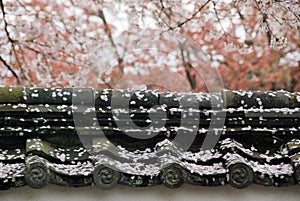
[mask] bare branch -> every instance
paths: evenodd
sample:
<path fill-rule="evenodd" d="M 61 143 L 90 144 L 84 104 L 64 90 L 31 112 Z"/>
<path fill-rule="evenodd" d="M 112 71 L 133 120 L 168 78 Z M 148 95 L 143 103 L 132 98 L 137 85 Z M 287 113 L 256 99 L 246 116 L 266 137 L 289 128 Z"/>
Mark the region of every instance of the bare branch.
<path fill-rule="evenodd" d="M 17 0 L 18 4 L 27 12 L 31 14 L 34 14 L 29 10 L 28 10 L 24 4 L 19 0 Z"/>
<path fill-rule="evenodd" d="M 0 8 L 2 12 L 3 19 L 4 25 L 4 30 L 6 34 L 8 41 L 12 44 L 13 50 L 14 48 L 14 44 L 15 40 L 11 38 L 11 37 L 8 30 L 8 25 L 6 19 L 6 14 L 5 12 L 3 0 L 0 0 Z M 20 84 L 20 79 L 19 77 L 13 68 L 6 62 L 4 58 L 0 56 L 0 60 L 7 68 L 13 75 L 17 80 L 17 83 Z"/>
<path fill-rule="evenodd" d="M 162 32 L 165 32 L 170 31 L 175 29 L 178 28 L 182 27 L 184 25 L 195 18 L 197 14 L 201 12 L 208 4 L 209 2 L 210 4 L 211 0 L 207 0 L 203 5 L 201 5 L 199 9 L 194 13 L 193 14 L 190 18 L 188 18 L 185 20 L 179 23 L 176 26 L 170 27 L 166 30 Z"/>
<path fill-rule="evenodd" d="M 185 71 L 188 81 L 190 85 L 193 90 L 196 88 L 196 84 L 197 85 L 195 76 L 192 76 L 190 72 L 190 71 L 193 67 L 190 62 L 186 61 L 184 54 L 185 49 L 184 48 L 183 44 L 181 43 L 178 45 L 180 46 L 180 50 L 183 63 L 185 70 Z"/>
<path fill-rule="evenodd" d="M 14 43 L 16 41 L 14 40 L 10 37 L 10 35 L 8 31 L 8 25 L 6 19 L 6 14 L 5 12 L 3 0 L 0 0 L 0 8 L 2 12 L 4 25 L 4 30 L 10 43 Z"/>
<path fill-rule="evenodd" d="M 226 38 L 228 37 L 226 36 L 234 37 L 232 35 L 225 30 L 222 24 L 221 20 L 219 16 L 219 14 L 216 7 L 216 4 L 213 0 L 213 7 L 215 15 L 217 19 L 218 23 L 220 26 L 222 31 Z"/>
<path fill-rule="evenodd" d="M 110 42 L 114 50 L 115 55 L 117 58 L 118 64 L 118 68 L 123 75 L 124 71 L 124 70 L 122 66 L 123 60 L 123 59 L 120 55 L 118 51 L 117 46 L 115 44 L 114 40 L 112 36 L 110 27 L 107 22 L 103 10 L 100 9 L 98 12 L 99 17 L 100 17 L 104 24 L 104 30 L 109 39 Z M 106 82 L 105 81 L 105 85 L 109 88 L 113 88 L 111 84 Z M 104 73 L 101 78 L 103 80 L 105 80 Z"/>
<path fill-rule="evenodd" d="M 3 57 L 2 58 L 0 54 L 0 60 L 4 65 L 4 66 L 8 67 L 7 68 L 13 75 L 17 80 L 18 84 L 20 84 L 20 80 L 17 74 L 11 66 L 5 61 Z"/>
<path fill-rule="evenodd" d="M 263 12 L 257 1 L 256 0 L 254 1 L 256 5 L 262 16 L 262 22 L 266 25 L 267 31 L 268 32 L 266 32 L 269 44 L 271 44 L 271 39 L 273 34 L 274 35 L 272 32 L 272 31 L 267 20 L 268 18 L 267 14 Z"/>
<path fill-rule="evenodd" d="M 121 68 L 123 60 L 120 55 L 118 51 L 113 38 L 111 32 L 110 28 L 106 20 L 106 18 L 104 14 L 103 10 L 100 9 L 98 12 L 99 17 L 101 18 L 105 26 L 104 29 L 105 29 L 105 33 L 106 33 L 109 39 L 111 44 L 114 49 L 116 57 L 117 57 L 120 70 L 123 72 L 123 68 Z"/>
<path fill-rule="evenodd" d="M 160 2 L 162 9 L 160 10 L 163 10 L 165 8 L 163 0 L 160 0 Z"/>

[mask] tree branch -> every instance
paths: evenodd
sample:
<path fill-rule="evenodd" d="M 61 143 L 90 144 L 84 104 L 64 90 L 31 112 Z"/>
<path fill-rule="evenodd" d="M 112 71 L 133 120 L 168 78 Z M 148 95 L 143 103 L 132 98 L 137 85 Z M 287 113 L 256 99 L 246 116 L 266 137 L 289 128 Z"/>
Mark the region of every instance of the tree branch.
<path fill-rule="evenodd" d="M 163 10 L 165 8 L 163 0 L 160 0 L 160 2 L 162 9 L 160 10 Z"/>
<path fill-rule="evenodd" d="M 14 44 L 15 40 L 11 38 L 8 30 L 8 25 L 6 19 L 6 14 L 5 12 L 3 0 L 0 0 L 0 8 L 2 12 L 3 19 L 4 25 L 4 30 L 8 40 L 12 45 L 12 46 L 14 50 Z M 4 58 L 0 56 L 0 60 L 7 68 L 13 75 L 17 80 L 17 83 L 20 84 L 20 79 L 19 77 L 13 68 L 6 62 Z"/>
<path fill-rule="evenodd" d="M 105 26 L 105 32 L 108 37 L 113 48 L 114 48 L 115 54 L 117 58 L 120 70 L 121 70 L 122 73 L 123 71 L 122 64 L 123 60 L 120 55 L 118 51 L 113 38 L 111 32 L 111 30 L 106 20 L 106 18 L 104 14 L 103 10 L 100 9 L 98 12 L 99 17 L 101 18 Z"/>
<path fill-rule="evenodd" d="M 176 26 L 170 27 L 166 30 L 162 32 L 165 32 L 170 31 L 175 29 L 178 28 L 182 27 L 184 25 L 195 18 L 197 14 L 201 12 L 208 4 L 210 1 L 211 3 L 211 0 L 207 0 L 203 5 L 201 5 L 199 9 L 194 13 L 193 14 L 190 18 L 188 18 L 185 20 L 179 23 Z"/>
<path fill-rule="evenodd" d="M 20 84 L 20 80 L 17 74 L 11 66 L 5 61 L 3 57 L 2 58 L 0 54 L 0 60 L 4 65 L 4 66 L 8 67 L 7 68 L 13 75 L 17 80 L 18 84 Z"/>
<path fill-rule="evenodd" d="M 14 40 L 10 37 L 10 35 L 8 31 L 8 25 L 6 19 L 6 14 L 5 12 L 3 0 L 0 0 L 0 10 L 1 8 L 4 24 L 4 30 L 10 43 L 14 43 L 16 41 Z"/>
<path fill-rule="evenodd" d="M 193 67 L 190 63 L 185 60 L 184 52 L 184 48 L 182 43 L 180 43 L 180 50 L 182 59 L 186 74 L 188 81 L 190 85 L 193 90 L 196 88 L 196 77 L 191 75 L 190 71 Z"/>
<path fill-rule="evenodd" d="M 254 1 L 258 9 L 262 16 L 262 21 L 265 25 L 267 29 L 267 32 L 266 32 L 269 44 L 271 44 L 271 39 L 273 34 L 271 29 L 267 20 L 268 19 L 268 15 L 262 11 L 262 10 L 257 1 L 256 0 Z"/>
<path fill-rule="evenodd" d="M 123 75 L 124 71 L 124 70 L 122 66 L 123 62 L 123 58 L 120 55 L 117 49 L 117 47 L 112 36 L 111 30 L 109 25 L 108 24 L 106 20 L 106 18 L 102 9 L 99 9 L 98 14 L 99 18 L 100 17 L 104 24 L 104 30 L 109 39 L 110 42 L 114 50 L 115 55 L 117 58 L 118 64 L 118 68 L 121 72 Z M 106 82 L 105 81 L 105 85 L 109 88 L 113 88 L 111 84 Z M 104 73 L 101 78 L 103 80 L 105 80 L 104 75 Z"/>

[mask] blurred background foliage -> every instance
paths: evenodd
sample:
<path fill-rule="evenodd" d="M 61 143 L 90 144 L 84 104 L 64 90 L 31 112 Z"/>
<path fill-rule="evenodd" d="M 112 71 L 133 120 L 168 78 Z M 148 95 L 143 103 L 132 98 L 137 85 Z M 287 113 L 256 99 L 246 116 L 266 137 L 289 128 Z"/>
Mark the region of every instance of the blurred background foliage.
<path fill-rule="evenodd" d="M 132 0 L 124 1 L 86 0 L 47 1 L 39 0 L 0 0 L 0 85 L 11 86 L 62 87 L 128 88 L 142 88 L 177 91 L 212 91 L 220 88 L 254 90 L 274 90 L 283 89 L 291 91 L 300 91 L 300 28 L 300 10 L 299 1 L 249 0 L 226 0 L 222 1 L 212 0 L 150 0 L 142 1 Z"/>

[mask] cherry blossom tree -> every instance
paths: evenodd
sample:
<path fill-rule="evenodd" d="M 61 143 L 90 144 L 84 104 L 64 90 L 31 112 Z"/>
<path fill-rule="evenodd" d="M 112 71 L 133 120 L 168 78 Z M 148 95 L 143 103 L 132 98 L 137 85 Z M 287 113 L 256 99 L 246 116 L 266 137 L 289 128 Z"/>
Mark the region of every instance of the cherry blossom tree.
<path fill-rule="evenodd" d="M 300 90 L 300 72 L 299 68 L 300 56 L 299 50 L 300 42 L 300 10 L 299 1 L 293 0 L 288 1 L 274 0 L 227 0 L 223 1 L 209 0 L 167 0 L 145 1 L 130 0 L 126 1 L 86 0 L 47 1 L 35 0 L 0 0 L 0 85 L 15 85 L 49 87 L 71 86 L 80 87 L 115 88 L 129 88 L 144 86 L 151 89 L 185 91 L 210 91 L 215 86 L 220 86 L 224 84 L 225 88 L 232 89 L 277 90 L 275 89 Z"/>

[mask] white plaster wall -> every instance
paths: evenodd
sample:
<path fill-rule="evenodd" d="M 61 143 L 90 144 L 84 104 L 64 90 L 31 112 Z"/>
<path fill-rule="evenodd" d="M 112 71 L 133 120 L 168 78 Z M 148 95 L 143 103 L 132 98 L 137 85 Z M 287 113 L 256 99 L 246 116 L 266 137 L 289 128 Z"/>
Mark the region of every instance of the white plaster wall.
<path fill-rule="evenodd" d="M 111 190 L 101 190 L 95 187 L 68 188 L 53 185 L 49 185 L 43 189 L 39 190 L 32 189 L 28 187 L 24 187 L 16 189 L 12 189 L 7 191 L 0 191 L 0 201 L 66 201 L 147 201 L 153 200 L 158 201 L 234 201 L 300 201 L 300 185 L 285 187 L 266 187 L 253 184 L 248 188 L 240 190 L 235 189 L 228 185 L 219 187 L 205 187 L 193 186 L 187 184 L 176 190 L 169 189 L 163 186 L 159 186 L 144 188 L 134 188 L 123 186 L 118 186 Z"/>

